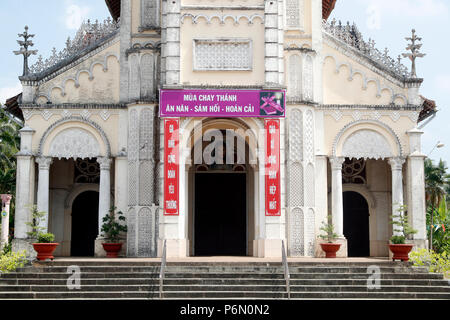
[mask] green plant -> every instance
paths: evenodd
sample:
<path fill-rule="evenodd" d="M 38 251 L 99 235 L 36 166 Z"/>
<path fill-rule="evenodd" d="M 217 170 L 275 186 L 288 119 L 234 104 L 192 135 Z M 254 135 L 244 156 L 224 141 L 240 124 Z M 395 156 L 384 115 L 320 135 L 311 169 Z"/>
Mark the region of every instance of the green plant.
<path fill-rule="evenodd" d="M 53 243 L 55 238 L 54 234 L 50 233 L 39 233 L 37 239 L 37 243 Z"/>
<path fill-rule="evenodd" d="M 391 223 L 394 227 L 393 228 L 394 233 L 399 233 L 393 236 L 390 239 L 393 244 L 405 244 L 406 239 L 411 235 L 418 232 L 410 226 L 408 222 L 408 216 L 405 214 L 407 210 L 407 205 L 401 205 L 398 209 L 398 215 L 391 215 Z"/>
<path fill-rule="evenodd" d="M 5 244 L 2 250 L 2 253 L 0 254 L 7 254 L 11 252 L 12 250 L 12 244 L 13 243 L 9 242 Z"/>
<path fill-rule="evenodd" d="M 414 266 L 422 266 L 427 267 L 429 272 L 438 273 L 443 273 L 448 279 L 450 276 L 450 257 L 446 252 L 440 253 L 436 253 L 432 250 L 425 249 L 421 248 L 410 253 L 409 257 L 412 262 Z"/>
<path fill-rule="evenodd" d="M 429 205 L 427 212 L 427 228 L 428 232 L 433 235 L 430 238 L 432 242 L 432 246 L 433 250 L 439 253 L 445 252 L 450 255 L 450 231 L 449 233 L 450 225 L 450 210 L 448 210 L 447 201 L 445 195 L 441 200 L 439 206 L 433 209 L 433 207 Z M 433 224 L 431 224 L 431 214 L 434 209 L 434 215 Z"/>
<path fill-rule="evenodd" d="M 23 251 L 17 252 L 11 252 L 4 254 L 0 255 L 0 273 L 7 273 L 15 270 L 20 267 L 23 267 L 27 261 L 26 257 L 26 253 L 24 249 Z"/>
<path fill-rule="evenodd" d="M 101 230 L 103 232 L 102 235 L 105 239 L 105 241 L 111 243 L 115 243 L 119 241 L 120 232 L 127 232 L 127 226 L 120 223 L 119 221 L 125 222 L 125 218 L 120 210 L 115 214 L 116 207 L 112 206 L 110 210 L 109 209 L 109 214 L 103 217 L 103 224 Z M 117 214 L 117 219 L 115 218 Z"/>
<path fill-rule="evenodd" d="M 325 233 L 318 236 L 320 237 L 320 238 L 325 240 L 329 243 L 332 243 L 338 236 L 334 231 L 334 227 L 332 223 L 332 217 L 333 216 L 329 215 L 326 220 L 322 222 L 322 227 L 319 229 Z"/>
<path fill-rule="evenodd" d="M 40 211 L 39 212 L 36 205 L 29 205 L 28 208 L 30 209 L 32 218 L 30 222 L 24 223 L 27 225 L 31 228 L 31 231 L 27 232 L 27 235 L 32 239 L 37 239 L 40 233 L 45 230 L 45 228 L 40 226 L 40 223 L 45 220 L 46 212 Z"/>

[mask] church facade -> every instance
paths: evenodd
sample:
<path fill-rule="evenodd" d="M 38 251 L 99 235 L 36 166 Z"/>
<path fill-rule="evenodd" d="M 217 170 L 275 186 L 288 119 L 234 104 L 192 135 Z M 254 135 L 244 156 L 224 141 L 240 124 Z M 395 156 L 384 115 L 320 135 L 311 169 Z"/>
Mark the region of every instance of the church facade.
<path fill-rule="evenodd" d="M 418 247 L 427 247 L 424 178 L 424 155 L 421 150 L 419 123 L 434 112 L 433 102 L 419 95 L 421 80 L 398 60 L 377 49 L 373 41 L 365 41 L 356 27 L 327 20 L 336 1 L 326 0 L 106 0 L 112 18 L 102 23 L 84 22 L 73 41 L 69 39 L 64 50 L 45 60 L 41 58 L 20 77 L 23 93 L 7 101 L 8 109 L 24 120 L 20 151 L 17 155 L 17 185 L 13 249 L 30 248 L 27 223 L 31 219 L 29 205 L 34 204 L 48 215 L 42 226 L 54 234 L 59 244 L 55 256 L 103 256 L 101 229 L 102 220 L 112 206 L 125 214 L 128 231 L 123 236 L 122 256 L 159 257 L 165 241 L 168 257 L 235 255 L 262 257 L 281 257 L 282 240 L 290 257 L 321 257 L 319 230 L 330 214 L 341 246 L 338 256 L 389 256 L 388 242 L 393 232 L 390 218 L 405 204 L 410 225 L 419 231 L 410 239 Z"/>

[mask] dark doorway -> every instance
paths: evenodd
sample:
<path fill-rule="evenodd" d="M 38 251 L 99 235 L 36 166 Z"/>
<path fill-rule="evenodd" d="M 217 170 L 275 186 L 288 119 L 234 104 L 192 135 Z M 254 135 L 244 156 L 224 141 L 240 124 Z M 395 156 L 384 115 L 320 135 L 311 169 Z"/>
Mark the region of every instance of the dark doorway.
<path fill-rule="evenodd" d="M 369 227 L 369 211 L 367 202 L 363 196 L 356 192 L 343 192 L 343 199 L 344 221 L 344 235 L 347 240 L 348 252 L 348 257 L 366 257 L 370 256 Z"/>
<path fill-rule="evenodd" d="M 247 229 L 246 204 L 246 173 L 195 173 L 195 215 L 194 219 L 195 231 L 195 255 L 200 256 L 223 255 L 246 256 L 246 233 Z"/>
<path fill-rule="evenodd" d="M 95 240 L 98 234 L 98 209 L 99 193 L 94 191 L 86 191 L 77 196 L 73 203 L 72 210 L 71 256 L 94 256 Z"/>

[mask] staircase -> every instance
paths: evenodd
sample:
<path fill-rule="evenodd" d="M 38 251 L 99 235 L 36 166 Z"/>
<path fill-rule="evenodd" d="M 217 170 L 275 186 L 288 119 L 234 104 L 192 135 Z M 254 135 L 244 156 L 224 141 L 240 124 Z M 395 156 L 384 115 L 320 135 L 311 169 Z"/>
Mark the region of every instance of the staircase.
<path fill-rule="evenodd" d="M 59 261 L 41 263 L 19 269 L 15 272 L 0 275 L 0 299 L 159 299 L 159 281 L 160 263 L 156 261 L 152 262 L 129 262 L 125 259 L 115 262 L 87 260 L 81 262 Z M 366 269 L 374 263 L 343 262 L 343 263 L 289 262 L 291 299 L 450 299 L 450 282 L 444 279 L 442 274 L 430 274 L 423 268 L 413 268 L 409 264 L 384 261 L 378 264 L 381 272 L 379 279 L 380 288 L 368 289 L 368 277 L 375 276 Z M 167 262 L 163 287 L 163 299 L 287 299 L 286 284 L 281 263 L 257 262 L 236 263 L 228 262 Z M 67 286 L 68 280 L 73 274 L 68 272 L 68 267 L 76 263 L 80 268 L 80 289 L 71 289 Z M 378 283 L 369 281 L 373 286 Z M 72 286 L 77 283 L 70 280 Z"/>

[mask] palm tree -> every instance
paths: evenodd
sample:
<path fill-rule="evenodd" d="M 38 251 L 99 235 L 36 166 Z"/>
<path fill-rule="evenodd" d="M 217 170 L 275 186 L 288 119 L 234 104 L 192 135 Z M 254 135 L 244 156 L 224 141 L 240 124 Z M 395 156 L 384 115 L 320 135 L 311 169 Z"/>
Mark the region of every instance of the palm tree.
<path fill-rule="evenodd" d="M 6 111 L 0 108 L 0 193 L 9 193 L 14 194 L 15 188 L 16 164 L 15 154 L 19 151 L 20 140 L 18 131 L 20 128 L 18 124 L 11 120 Z"/>
<path fill-rule="evenodd" d="M 446 191 L 446 187 L 448 186 L 450 179 L 450 175 L 446 173 L 447 169 L 446 164 L 441 158 L 438 165 L 434 165 L 431 159 L 425 159 L 425 189 L 427 205 L 430 207 L 431 222 L 430 227 L 430 248 L 432 248 L 433 224 L 433 219 L 435 208 L 438 208 L 440 203 L 442 199 L 445 199 Z"/>

